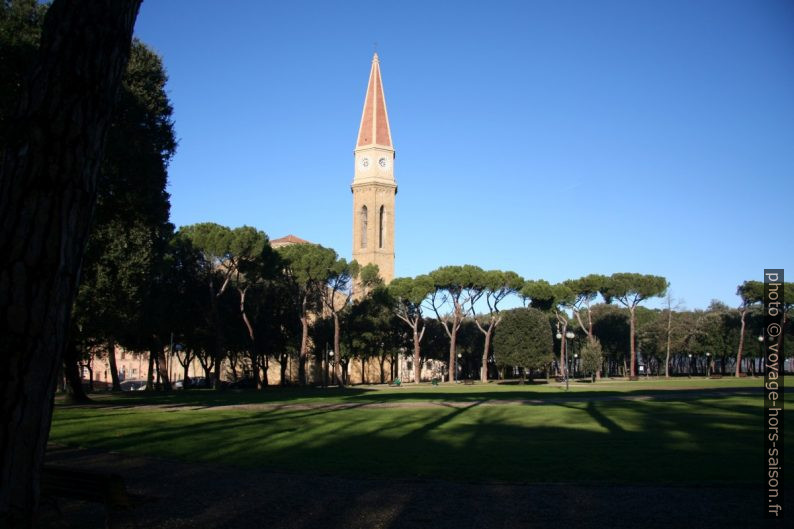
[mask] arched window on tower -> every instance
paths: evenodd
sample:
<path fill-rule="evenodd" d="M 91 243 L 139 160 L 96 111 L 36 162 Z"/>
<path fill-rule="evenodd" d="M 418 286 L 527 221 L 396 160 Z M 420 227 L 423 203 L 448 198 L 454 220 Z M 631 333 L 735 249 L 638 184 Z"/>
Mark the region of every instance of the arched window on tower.
<path fill-rule="evenodd" d="M 368 218 L 368 213 L 366 205 L 361 207 L 360 216 L 360 220 L 361 232 L 360 236 L 361 244 L 360 243 L 361 248 L 367 248 L 367 240 Z"/>
<path fill-rule="evenodd" d="M 383 248 L 384 236 L 384 228 L 385 218 L 384 220 L 385 215 L 384 206 L 382 205 L 379 211 L 379 225 L 378 229 L 379 237 L 379 248 Z"/>

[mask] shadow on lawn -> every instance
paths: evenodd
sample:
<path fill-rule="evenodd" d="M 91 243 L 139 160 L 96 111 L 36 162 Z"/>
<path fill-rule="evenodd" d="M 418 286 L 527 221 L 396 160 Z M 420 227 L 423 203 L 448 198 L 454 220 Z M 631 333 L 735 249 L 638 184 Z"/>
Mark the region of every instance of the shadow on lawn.
<path fill-rule="evenodd" d="M 676 482 L 746 482 L 754 479 L 762 454 L 758 447 L 760 412 L 755 406 L 734 404 L 725 410 L 701 405 L 693 401 L 672 401 L 672 405 L 649 401 L 593 401 L 534 407 L 482 407 L 480 401 L 464 407 L 379 410 L 366 413 L 330 407 L 307 410 L 263 410 L 242 414 L 180 414 L 179 420 L 168 421 L 165 412 L 128 419 L 127 432 L 121 436 L 112 423 L 84 416 L 84 423 L 70 423 L 57 435 L 57 441 L 131 452 L 285 470 L 386 477 L 432 476 L 459 479 L 495 479 L 525 482 L 549 481 Z M 109 420 L 118 413 L 108 409 Z"/>
<path fill-rule="evenodd" d="M 762 514 L 746 501 L 755 495 L 758 471 L 764 463 L 760 440 L 761 409 L 739 398 L 723 403 L 713 398 L 666 401 L 599 401 L 554 403 L 538 407 L 509 406 L 486 407 L 476 400 L 467 406 L 403 410 L 340 410 L 330 405 L 309 410 L 258 409 L 247 413 L 176 413 L 182 420 L 146 422 L 164 412 L 141 415 L 135 434 L 119 437 L 106 425 L 91 429 L 91 412 L 80 415 L 86 424 L 74 424 L 74 440 L 94 447 L 166 458 L 134 470 L 147 475 L 139 481 L 154 488 L 161 475 L 179 484 L 176 502 L 184 496 L 203 499 L 185 503 L 165 517 L 196 522 L 193 526 L 254 527 L 467 527 L 513 526 L 552 527 L 602 527 L 607 519 L 610 527 L 752 527 Z M 157 527 L 156 508 L 142 513 L 141 526 Z M 167 458 L 207 462 L 212 465 L 170 463 Z M 128 411 L 96 410 L 110 418 Z M 506 485 L 500 481 L 544 484 L 529 486 Z M 287 475 L 267 474 L 272 470 L 293 472 Z M 170 509 L 172 499 L 158 503 Z M 126 478 L 134 471 L 119 470 Z M 498 395 L 482 392 L 488 400 Z M 371 396 L 364 390 L 356 396 Z M 745 504 L 741 509 L 725 507 Z"/>
<path fill-rule="evenodd" d="M 265 404 L 272 405 L 278 408 L 280 403 L 286 406 L 304 404 L 323 407 L 323 405 L 369 403 L 390 403 L 418 401 L 467 403 L 478 402 L 500 402 L 545 401 L 550 402 L 601 400 L 643 397 L 673 399 L 697 398 L 702 396 L 743 395 L 757 395 L 764 390 L 760 387 L 735 387 L 652 389 L 642 388 L 631 390 L 583 390 L 569 392 L 550 390 L 545 385 L 538 389 L 525 385 L 521 389 L 479 390 L 460 387 L 405 386 L 397 390 L 384 391 L 376 388 L 288 388 L 274 387 L 261 390 L 230 390 L 222 391 L 206 390 L 176 391 L 168 393 L 121 394 L 103 395 L 90 404 L 58 404 L 59 407 L 100 408 L 131 408 L 146 406 L 210 408 L 214 407 Z"/>

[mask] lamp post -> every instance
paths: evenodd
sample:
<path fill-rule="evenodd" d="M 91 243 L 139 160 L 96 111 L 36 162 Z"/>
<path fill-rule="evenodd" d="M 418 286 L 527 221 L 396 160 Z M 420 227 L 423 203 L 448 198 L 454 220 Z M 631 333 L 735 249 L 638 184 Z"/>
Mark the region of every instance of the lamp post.
<path fill-rule="evenodd" d="M 763 347 L 764 337 L 763 335 L 759 335 L 757 339 L 758 339 L 759 344 L 760 356 L 762 360 L 761 361 L 761 366 L 765 365 L 764 364 L 764 352 Z M 755 364 L 755 360 L 752 360 L 754 364 Z"/>
<path fill-rule="evenodd" d="M 688 357 L 689 359 L 687 368 L 688 366 L 687 372 L 688 378 L 691 378 L 692 362 L 692 356 L 694 356 L 690 353 L 689 352 Z"/>
<path fill-rule="evenodd" d="M 711 369 L 710 359 L 711 353 L 709 352 L 706 353 L 707 359 L 706 371 L 706 375 L 707 379 L 710 375 Z"/>
<path fill-rule="evenodd" d="M 331 371 L 332 375 L 331 377 L 331 381 L 332 385 L 334 383 L 335 373 L 335 369 L 333 369 L 333 362 L 334 352 L 335 351 L 331 350 L 328 353 L 329 361 L 331 365 L 332 370 Z"/>
<path fill-rule="evenodd" d="M 575 379 L 576 379 L 578 358 L 578 353 L 575 353 L 574 356 L 573 370 L 572 370 L 574 378 Z"/>
<path fill-rule="evenodd" d="M 460 360 L 462 356 L 462 354 L 461 353 L 457 353 L 456 357 L 455 366 L 455 383 L 459 382 L 458 381 L 458 368 L 460 364 Z"/>
<path fill-rule="evenodd" d="M 565 348 L 566 354 L 566 359 L 570 360 L 570 356 L 568 352 L 569 350 L 569 341 L 575 337 L 574 333 L 570 331 L 565 333 L 566 340 L 566 344 Z M 568 390 L 569 386 L 570 370 L 566 368 L 566 391 Z"/>

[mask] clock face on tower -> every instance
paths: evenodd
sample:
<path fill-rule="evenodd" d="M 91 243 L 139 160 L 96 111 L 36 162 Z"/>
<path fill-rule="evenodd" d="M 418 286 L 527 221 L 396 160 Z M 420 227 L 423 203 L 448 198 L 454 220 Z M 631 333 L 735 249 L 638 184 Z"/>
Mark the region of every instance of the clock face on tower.
<path fill-rule="evenodd" d="M 386 158 L 383 157 L 378 160 L 380 167 L 384 168 L 387 166 L 387 162 Z"/>
<path fill-rule="evenodd" d="M 369 165 L 369 159 L 366 157 L 365 157 L 361 159 L 361 165 L 364 167 L 368 167 Z"/>

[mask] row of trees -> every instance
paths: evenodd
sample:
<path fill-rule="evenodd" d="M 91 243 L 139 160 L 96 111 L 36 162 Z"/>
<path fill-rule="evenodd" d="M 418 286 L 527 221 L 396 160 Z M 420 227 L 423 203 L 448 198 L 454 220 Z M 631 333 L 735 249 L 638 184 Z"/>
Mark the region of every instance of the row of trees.
<path fill-rule="evenodd" d="M 639 355 L 646 370 L 667 375 L 690 372 L 696 363 L 708 357 L 724 372 L 727 365 L 754 371 L 744 344 L 746 335 L 760 332 L 760 282 L 746 282 L 738 288 L 744 302 L 738 310 L 714 302 L 707 311 L 676 311 L 670 295 L 665 309 L 649 310 L 640 304 L 648 298 L 664 294 L 667 286 L 664 278 L 637 274 L 591 275 L 553 285 L 543 281 L 525 281 L 514 272 L 485 271 L 475 266 L 447 266 L 414 278 L 397 278 L 387 287 L 381 284 L 375 265 L 362 266 L 338 257 L 334 250 L 311 244 L 296 244 L 273 250 L 265 234 L 250 227 L 232 229 L 209 222 L 183 228 L 174 235 L 164 262 L 169 263 L 171 279 L 156 286 L 164 308 L 154 320 L 161 330 L 146 331 L 146 322 L 134 317 L 135 333 L 158 337 L 149 357 L 157 367 L 170 332 L 184 345 L 178 356 L 186 370 L 191 359 L 198 358 L 209 377 L 220 381 L 223 362 L 232 367 L 231 376 L 238 376 L 238 367 L 260 387 L 268 384 L 267 372 L 272 361 L 280 364 L 282 384 L 288 359 L 297 358 L 300 384 L 307 384 L 306 365 L 313 347 L 316 361 L 324 343 L 337 353 L 333 376 L 342 384 L 347 383 L 350 359 L 379 359 L 382 382 L 384 360 L 412 351 L 413 380 L 421 380 L 421 368 L 429 360 L 444 361 L 450 381 L 458 374 L 486 380 L 517 366 L 530 375 L 538 370 L 566 373 L 573 360 L 567 349 L 571 345 L 582 373 L 636 376 Z M 511 296 L 527 308 L 502 312 L 501 307 Z M 133 349 L 138 339 L 119 343 Z M 546 330 L 538 331 L 538 322 L 543 320 Z M 572 340 L 562 338 L 574 331 Z"/>

